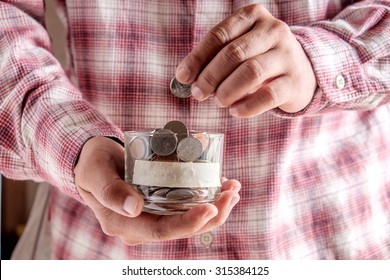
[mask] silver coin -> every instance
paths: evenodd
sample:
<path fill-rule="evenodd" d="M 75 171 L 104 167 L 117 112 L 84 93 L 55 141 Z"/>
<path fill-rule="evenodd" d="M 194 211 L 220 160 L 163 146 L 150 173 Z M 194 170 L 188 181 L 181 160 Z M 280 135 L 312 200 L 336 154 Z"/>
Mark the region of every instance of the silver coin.
<path fill-rule="evenodd" d="M 144 159 L 148 157 L 151 153 L 151 151 L 149 147 L 149 140 L 145 137 L 140 136 L 135 138 L 130 142 L 129 147 L 130 145 L 130 153 L 133 159 Z"/>
<path fill-rule="evenodd" d="M 166 194 L 166 198 L 171 201 L 180 200 L 196 199 L 198 198 L 198 194 L 194 191 L 190 189 L 174 189 L 172 190 Z"/>
<path fill-rule="evenodd" d="M 154 197 L 165 198 L 168 192 L 172 190 L 169 188 L 161 188 L 153 192 L 151 196 Z"/>
<path fill-rule="evenodd" d="M 177 120 L 172 120 L 174 121 L 169 121 L 169 122 L 165 124 L 164 129 L 168 129 L 175 133 L 183 133 L 188 134 L 189 131 L 186 125 L 183 123 Z"/>
<path fill-rule="evenodd" d="M 177 146 L 177 155 L 179 159 L 185 162 L 191 162 L 197 160 L 202 155 L 203 149 L 202 144 L 197 138 L 191 137 L 186 137 L 179 142 Z"/>
<path fill-rule="evenodd" d="M 175 120 L 168 122 L 164 127 L 164 129 L 168 129 L 175 133 L 179 141 L 184 138 L 188 136 L 189 131 L 186 125 L 183 123 L 177 120 Z"/>
<path fill-rule="evenodd" d="M 177 81 L 176 77 L 174 77 L 170 82 L 170 87 L 171 93 L 177 97 L 182 98 L 187 98 L 191 96 L 191 85 L 189 84 L 183 84 Z"/>
<path fill-rule="evenodd" d="M 178 140 L 175 134 L 171 131 L 167 129 L 158 129 L 153 135 L 150 141 L 151 147 L 154 153 L 160 156 L 167 156 L 173 153 L 176 149 L 177 144 Z"/>

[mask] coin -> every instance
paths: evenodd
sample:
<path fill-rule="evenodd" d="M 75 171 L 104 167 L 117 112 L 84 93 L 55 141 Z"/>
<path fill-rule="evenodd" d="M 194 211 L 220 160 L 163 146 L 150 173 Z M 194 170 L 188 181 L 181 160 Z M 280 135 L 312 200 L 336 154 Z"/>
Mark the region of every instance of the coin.
<path fill-rule="evenodd" d="M 145 138 L 140 136 L 133 139 L 130 143 L 130 153 L 133 159 L 143 159 L 147 158 L 150 154 L 151 152 L 149 147 L 149 143 L 148 139 Z"/>
<path fill-rule="evenodd" d="M 189 84 L 183 84 L 177 81 L 176 77 L 174 77 L 170 82 L 170 87 L 171 93 L 177 97 L 182 98 L 187 98 L 191 96 L 191 85 Z"/>
<path fill-rule="evenodd" d="M 177 202 L 168 203 L 164 202 L 155 202 L 151 203 L 144 208 L 147 212 L 156 214 L 161 215 L 166 215 L 179 214 L 191 209 L 192 208 L 197 205 L 199 204 L 195 203 L 189 202 L 184 203 L 181 201 Z M 164 211 L 158 210 L 158 207 L 164 210 Z"/>
<path fill-rule="evenodd" d="M 189 189 L 173 189 L 166 194 L 166 198 L 170 201 L 181 200 L 195 199 L 198 198 L 198 194 L 193 190 Z"/>
<path fill-rule="evenodd" d="M 206 199 L 209 195 L 209 190 L 205 189 L 195 189 L 197 190 L 193 190 L 197 192 L 197 197 L 198 195 L 199 199 Z"/>
<path fill-rule="evenodd" d="M 154 198 L 156 197 L 162 199 L 160 198 L 165 198 L 167 194 L 171 189 L 169 188 L 161 188 L 153 192 L 150 199 Z"/>
<path fill-rule="evenodd" d="M 198 139 L 191 136 L 192 137 L 187 137 L 181 140 L 177 146 L 177 155 L 180 160 L 187 162 L 191 162 L 196 160 L 202 155 L 203 149 L 202 144 Z"/>
<path fill-rule="evenodd" d="M 176 153 L 173 153 L 167 156 L 156 156 L 156 157 L 151 160 L 153 161 L 170 162 L 177 162 L 180 160 L 177 157 Z"/>
<path fill-rule="evenodd" d="M 169 121 L 169 122 L 165 124 L 164 129 L 168 129 L 175 133 L 188 133 L 188 129 L 186 125 L 183 123 L 177 120 L 172 120 L 174 121 Z"/>
<path fill-rule="evenodd" d="M 192 135 L 196 138 L 201 142 L 202 146 L 202 152 L 205 151 L 209 144 L 209 140 L 205 133 L 196 133 Z"/>
<path fill-rule="evenodd" d="M 188 136 L 189 131 L 186 125 L 183 123 L 177 120 L 173 120 L 165 124 L 164 129 L 168 129 L 177 134 L 178 140 L 179 141 L 184 138 Z"/>
<path fill-rule="evenodd" d="M 153 135 L 150 141 L 151 147 L 154 153 L 160 156 L 167 156 L 173 153 L 176 149 L 177 144 L 178 140 L 176 136 L 171 130 L 165 129 L 158 129 Z"/>

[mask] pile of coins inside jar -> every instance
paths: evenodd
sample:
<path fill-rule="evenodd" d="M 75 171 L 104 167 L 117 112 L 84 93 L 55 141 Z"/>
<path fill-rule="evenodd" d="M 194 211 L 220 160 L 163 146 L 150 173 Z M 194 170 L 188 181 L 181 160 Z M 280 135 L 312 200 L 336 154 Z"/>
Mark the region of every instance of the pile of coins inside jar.
<path fill-rule="evenodd" d="M 218 198 L 220 191 L 221 166 L 223 146 L 223 134 L 190 131 L 182 122 L 175 120 L 167 123 L 163 128 L 142 132 L 125 132 L 126 165 L 125 179 L 134 186 L 137 191 L 144 196 L 145 203 L 144 212 L 160 214 L 172 214 L 181 213 L 201 203 L 213 202 Z"/>

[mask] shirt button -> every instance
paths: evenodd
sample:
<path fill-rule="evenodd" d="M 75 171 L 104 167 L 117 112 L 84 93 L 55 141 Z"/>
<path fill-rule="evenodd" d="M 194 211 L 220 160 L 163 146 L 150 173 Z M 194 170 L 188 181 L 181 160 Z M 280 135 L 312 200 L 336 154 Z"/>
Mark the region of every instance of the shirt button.
<path fill-rule="evenodd" d="M 346 83 L 345 78 L 341 75 L 337 75 L 336 78 L 336 86 L 338 89 L 342 89 L 344 88 Z"/>
<path fill-rule="evenodd" d="M 213 240 L 213 236 L 211 232 L 207 232 L 200 235 L 200 240 L 203 245 L 208 248 L 212 244 Z"/>

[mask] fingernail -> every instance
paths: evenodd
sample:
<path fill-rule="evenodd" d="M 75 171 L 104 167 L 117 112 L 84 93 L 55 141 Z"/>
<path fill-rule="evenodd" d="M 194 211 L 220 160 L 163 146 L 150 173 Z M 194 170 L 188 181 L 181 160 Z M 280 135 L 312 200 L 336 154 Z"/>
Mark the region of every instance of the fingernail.
<path fill-rule="evenodd" d="M 189 79 L 190 79 L 191 73 L 187 66 L 183 65 L 179 65 L 176 72 L 176 75 L 175 75 L 179 82 L 180 81 L 182 83 L 188 83 Z"/>
<path fill-rule="evenodd" d="M 205 96 L 203 92 L 197 87 L 193 87 L 191 90 L 192 95 L 195 99 L 199 101 L 203 101 L 205 98 Z"/>
<path fill-rule="evenodd" d="M 133 216 L 137 208 L 138 200 L 136 197 L 132 196 L 127 196 L 124 202 L 123 206 L 123 210 L 129 214 L 129 215 Z"/>

